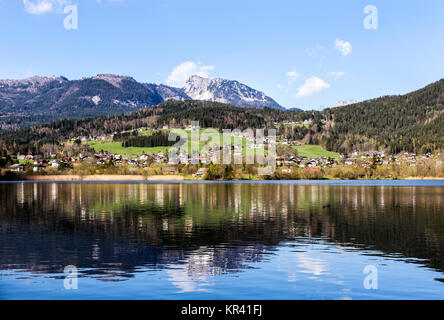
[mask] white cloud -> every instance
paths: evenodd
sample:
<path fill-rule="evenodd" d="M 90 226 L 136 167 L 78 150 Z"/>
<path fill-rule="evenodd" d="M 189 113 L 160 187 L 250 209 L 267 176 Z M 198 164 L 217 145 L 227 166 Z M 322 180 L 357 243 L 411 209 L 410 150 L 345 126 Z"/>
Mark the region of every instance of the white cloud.
<path fill-rule="evenodd" d="M 294 71 L 290 71 L 286 73 L 286 75 L 289 79 L 294 80 L 295 80 L 301 76 L 298 72 Z"/>
<path fill-rule="evenodd" d="M 328 76 L 332 76 L 335 80 L 339 80 L 338 79 L 345 75 L 345 72 L 340 72 L 332 71 L 327 73 Z"/>
<path fill-rule="evenodd" d="M 308 78 L 302 86 L 298 88 L 298 92 L 296 96 L 300 98 L 306 97 L 322 91 L 326 89 L 330 88 L 330 85 L 322 79 L 315 76 L 311 76 L 313 77 Z"/>
<path fill-rule="evenodd" d="M 24 0 L 24 6 L 26 11 L 31 14 L 35 14 L 37 15 L 42 14 L 53 11 L 53 7 L 52 2 L 46 0 L 42 1 L 39 1 L 35 3 L 28 0 Z"/>
<path fill-rule="evenodd" d="M 170 86 L 184 87 L 185 83 L 191 76 L 196 75 L 206 78 L 210 77 L 209 76 L 209 72 L 213 70 L 215 66 L 209 66 L 201 65 L 191 61 L 187 61 L 182 63 L 174 68 L 170 75 L 168 77 L 166 81 Z"/>
<path fill-rule="evenodd" d="M 26 11 L 27 12 L 31 14 L 38 15 L 39 15 L 52 12 L 63 13 L 63 8 L 71 3 L 69 0 L 23 0 L 24 7 Z"/>
<path fill-rule="evenodd" d="M 341 52 L 343 56 L 347 56 L 347 55 L 351 54 L 352 50 L 352 46 L 350 42 L 347 42 L 338 38 L 335 42 L 335 48 Z"/>

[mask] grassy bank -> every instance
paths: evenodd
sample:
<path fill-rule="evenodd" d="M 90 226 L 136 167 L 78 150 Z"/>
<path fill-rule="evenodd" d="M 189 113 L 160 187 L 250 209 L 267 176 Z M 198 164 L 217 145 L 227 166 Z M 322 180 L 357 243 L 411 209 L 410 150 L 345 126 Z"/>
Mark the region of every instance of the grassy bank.
<path fill-rule="evenodd" d="M 363 180 L 374 179 L 389 180 L 424 179 L 444 179 L 444 167 L 421 165 L 415 167 L 390 165 L 373 168 L 364 168 L 360 166 L 339 166 L 328 168 L 278 167 L 272 175 L 262 176 L 257 175 L 258 167 L 254 165 L 210 165 L 204 177 L 196 178 L 192 176 L 203 166 L 195 165 L 176 165 L 174 172 L 168 171 L 168 175 L 163 169 L 166 167 L 158 164 L 153 164 L 145 168 L 136 168 L 125 166 L 99 165 L 83 165 L 67 170 L 58 170 L 50 168 L 43 172 L 32 174 L 16 173 L 3 170 L 1 176 L 1 180 L 59 180 L 63 177 L 68 180 L 104 180 L 108 181 L 129 180 L 245 180 Z"/>

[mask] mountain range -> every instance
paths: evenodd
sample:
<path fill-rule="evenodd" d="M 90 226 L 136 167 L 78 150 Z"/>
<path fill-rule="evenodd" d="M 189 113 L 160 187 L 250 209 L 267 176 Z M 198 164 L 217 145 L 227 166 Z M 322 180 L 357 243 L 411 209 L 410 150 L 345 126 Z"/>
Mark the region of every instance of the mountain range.
<path fill-rule="evenodd" d="M 101 116 L 87 119 L 60 120 L 47 124 L 25 129 L 0 133 L 0 147 L 12 154 L 39 153 L 46 143 L 55 144 L 80 136 L 97 136 L 147 127 L 154 129 L 167 125 L 171 127 L 181 127 L 189 125 L 192 120 L 199 120 L 201 127 L 222 129 L 269 128 L 276 128 L 279 136 L 305 144 L 320 144 L 328 150 L 343 153 L 358 151 L 385 150 L 394 154 L 405 151 L 425 154 L 444 149 L 444 79 L 413 92 L 403 95 L 387 96 L 339 107 L 329 108 L 322 111 L 293 111 L 268 108 L 244 108 L 218 102 L 185 99 L 180 101 L 182 91 L 174 92 L 168 91 L 173 89 L 163 87 L 163 97 L 157 98 L 169 100 L 149 108 L 144 108 L 128 113 L 106 117 Z M 168 99 L 171 93 L 178 94 L 177 99 Z M 33 90 L 31 85 L 27 90 Z"/>
<path fill-rule="evenodd" d="M 194 120 L 202 121 L 203 126 L 212 125 L 234 127 L 247 124 L 261 126 L 268 124 L 309 120 L 312 124 L 307 128 L 287 127 L 284 134 L 309 144 L 314 143 L 320 144 L 331 150 L 342 152 L 383 148 L 395 152 L 405 151 L 426 152 L 442 148 L 444 144 L 444 79 L 431 84 L 423 88 L 404 95 L 386 96 L 357 103 L 348 100 L 343 106 L 326 109 L 322 111 L 305 111 L 284 109 L 263 93 L 238 82 L 220 79 L 209 79 L 196 76 L 190 77 L 183 88 L 177 88 L 164 85 L 140 83 L 129 77 L 104 74 L 78 80 L 69 80 L 64 77 L 35 77 L 23 80 L 0 80 L 0 124 L 2 131 L 27 128 L 63 119 L 79 119 L 92 118 L 92 125 L 86 126 L 89 130 L 99 123 L 97 117 L 103 118 L 126 114 L 134 122 L 133 126 L 140 122 L 140 111 L 146 111 L 143 117 L 146 125 L 164 118 L 167 125 L 171 121 L 184 123 Z M 64 126 L 66 122 L 60 122 L 37 128 L 39 133 L 33 141 L 37 142 L 42 133 L 53 128 Z M 116 125 L 120 120 L 113 118 L 113 126 L 120 130 Z M 20 132 L 13 132 L 9 139 Z M 72 122 L 74 127 L 80 125 Z M 249 117 L 241 116 L 242 112 Z M 29 135 L 23 131 L 22 135 Z M 51 139 L 57 138 L 54 134 Z"/>
<path fill-rule="evenodd" d="M 220 79 L 208 79 L 193 75 L 186 83 L 185 88 L 176 88 L 161 84 L 140 83 L 130 77 L 107 74 L 101 74 L 93 77 L 76 80 L 69 80 L 64 77 L 36 77 L 20 80 L 0 80 L 0 130 L 9 130 L 32 126 L 65 118 L 85 118 L 99 116 L 109 116 L 128 112 L 156 105 L 168 100 L 200 100 L 225 103 L 237 106 L 262 108 L 267 107 L 278 109 L 285 109 L 272 99 L 261 92 L 236 81 Z"/>

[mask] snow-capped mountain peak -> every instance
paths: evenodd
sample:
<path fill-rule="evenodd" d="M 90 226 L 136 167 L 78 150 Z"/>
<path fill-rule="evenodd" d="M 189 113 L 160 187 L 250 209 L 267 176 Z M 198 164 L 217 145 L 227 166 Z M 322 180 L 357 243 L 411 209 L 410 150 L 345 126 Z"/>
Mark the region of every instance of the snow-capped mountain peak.
<path fill-rule="evenodd" d="M 184 88 L 184 92 L 191 98 L 195 100 L 204 100 L 225 103 L 239 106 L 258 107 L 269 107 L 279 109 L 284 109 L 278 103 L 263 93 L 237 81 L 231 80 L 205 78 L 195 75 L 188 79 Z"/>

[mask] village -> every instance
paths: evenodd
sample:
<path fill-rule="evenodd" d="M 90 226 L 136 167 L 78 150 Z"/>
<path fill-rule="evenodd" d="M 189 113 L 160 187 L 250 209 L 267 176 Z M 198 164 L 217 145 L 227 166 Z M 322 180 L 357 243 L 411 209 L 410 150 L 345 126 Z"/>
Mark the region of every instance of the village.
<path fill-rule="evenodd" d="M 2 160 L 2 170 L 17 173 L 24 173 L 30 175 L 55 174 L 75 170 L 77 166 L 126 168 L 129 174 L 138 170 L 146 169 L 154 166 L 158 168 L 162 175 L 173 175 L 178 173 L 177 165 L 196 165 L 200 168 L 192 174 L 195 178 L 201 178 L 205 176 L 206 168 L 211 164 L 227 164 L 226 159 L 231 159 L 234 164 L 242 164 L 245 159 L 246 152 L 263 151 L 267 143 L 271 144 L 293 146 L 301 145 L 299 142 L 282 139 L 275 141 L 264 139 L 264 143 L 258 143 L 250 136 L 237 132 L 229 133 L 229 137 L 245 139 L 250 143 L 247 148 L 243 144 L 244 140 L 235 140 L 234 144 L 226 143 L 222 146 L 208 144 L 204 149 L 201 145 L 197 150 L 190 152 L 179 147 L 175 152 L 161 151 L 131 155 L 122 154 L 105 150 L 98 151 L 93 149 L 75 154 L 68 154 L 64 152 L 54 152 L 46 155 L 30 154 L 24 155 L 20 154 L 10 156 L 8 162 L 5 156 Z M 401 166 L 414 167 L 432 161 L 436 167 L 443 167 L 443 156 L 442 152 L 435 154 L 428 153 L 423 155 L 405 152 L 395 155 L 389 155 L 383 151 L 354 152 L 350 154 L 342 154 L 337 158 L 326 156 L 311 157 L 300 155 L 295 151 L 276 155 L 276 166 L 280 173 L 289 173 L 295 168 L 316 169 L 341 167 L 366 168 L 374 168 L 384 166 Z M 71 139 L 86 145 L 93 141 L 102 141 L 112 138 L 113 135 L 92 137 L 81 136 Z M 196 129 L 191 127 L 187 129 L 192 131 Z"/>

